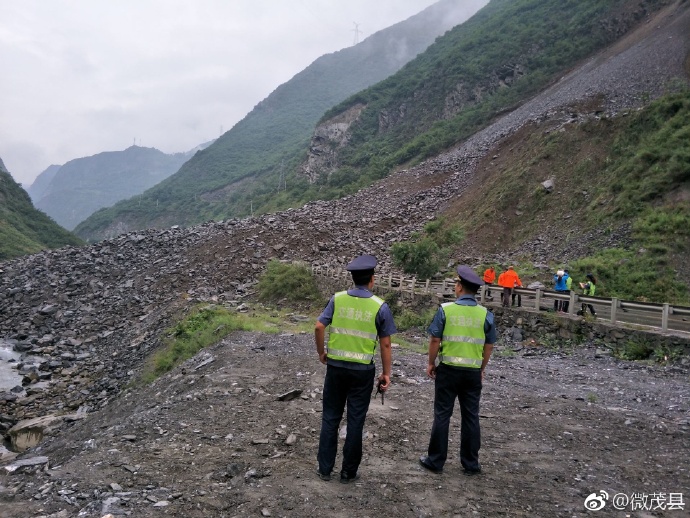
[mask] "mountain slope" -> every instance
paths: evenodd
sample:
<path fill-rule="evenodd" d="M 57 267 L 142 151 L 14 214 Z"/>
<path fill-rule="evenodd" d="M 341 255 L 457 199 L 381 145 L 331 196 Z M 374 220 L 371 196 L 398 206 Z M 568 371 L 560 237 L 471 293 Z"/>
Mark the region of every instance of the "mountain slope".
<path fill-rule="evenodd" d="M 212 146 L 192 159 L 176 174 L 144 194 L 143 199 L 149 201 L 140 205 L 138 200 L 127 200 L 110 209 L 99 212 L 77 227 L 76 232 L 87 239 L 100 238 L 130 228 L 196 223 L 209 219 L 250 212 L 250 193 L 259 188 L 269 191 L 277 191 L 282 172 L 292 171 L 302 158 L 315 124 L 326 110 L 354 93 L 387 77 L 431 44 L 437 36 L 466 19 L 484 0 L 460 3 L 455 0 L 442 0 L 419 14 L 371 36 L 358 45 L 321 57 L 286 83 L 280 86 Z"/>
<path fill-rule="evenodd" d="M 322 126 L 356 106 L 364 107 L 346 130 L 343 141 L 326 142 L 336 151 L 321 168 L 311 172 L 312 177 L 320 178 L 323 185 L 336 189 L 358 182 L 362 178 L 375 178 L 398 166 L 432 156 L 470 136 L 499 115 L 518 106 L 588 56 L 620 38 L 669 2 L 657 1 L 630 2 L 623 0 L 586 0 L 578 2 L 565 2 L 558 0 L 494 0 L 464 25 L 455 28 L 395 75 L 345 101 L 328 112 L 321 121 Z"/>
<path fill-rule="evenodd" d="M 0 159 L 0 261 L 39 251 L 48 248 L 56 248 L 68 245 L 78 245 L 82 243 L 78 238 L 59 226 L 45 214 L 35 209 L 28 194 L 14 180 Z"/>
<path fill-rule="evenodd" d="M 51 165 L 37 176 L 33 183 L 26 190 L 34 203 L 41 199 L 47 192 L 53 179 L 61 167 L 60 165 Z"/>
<path fill-rule="evenodd" d="M 189 153 L 166 154 L 156 149 L 132 146 L 122 151 L 105 152 L 89 157 L 80 158 L 70 161 L 57 170 L 43 194 L 36 200 L 36 207 L 44 211 L 64 227 L 71 229 L 98 209 L 111 206 L 118 201 L 139 194 L 173 174 L 193 155 Z"/>

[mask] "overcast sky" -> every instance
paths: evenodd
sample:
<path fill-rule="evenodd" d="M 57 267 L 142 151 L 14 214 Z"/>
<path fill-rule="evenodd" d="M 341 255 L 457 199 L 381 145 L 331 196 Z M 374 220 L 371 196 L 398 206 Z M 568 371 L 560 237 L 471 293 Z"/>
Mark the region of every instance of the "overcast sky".
<path fill-rule="evenodd" d="M 125 149 L 134 143 L 169 153 L 186 151 L 228 130 L 271 92 L 322 55 L 353 45 L 357 22 L 360 41 L 375 32 L 414 15 L 436 0 L 118 0 L 0 0 L 0 156 L 15 179 L 28 187 L 39 173 L 50 165 L 101 152 Z M 477 4 L 478 0 L 457 0 L 462 3 Z"/>

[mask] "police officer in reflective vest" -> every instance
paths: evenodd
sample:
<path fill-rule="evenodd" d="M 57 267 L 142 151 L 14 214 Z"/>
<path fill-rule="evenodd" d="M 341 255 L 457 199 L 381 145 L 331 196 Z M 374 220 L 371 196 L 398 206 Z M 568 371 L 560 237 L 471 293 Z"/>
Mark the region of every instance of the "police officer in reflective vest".
<path fill-rule="evenodd" d="M 389 389 L 391 368 L 391 335 L 397 332 L 389 306 L 370 291 L 374 284 L 374 270 L 377 263 L 376 258 L 370 255 L 362 255 L 351 261 L 346 268 L 351 274 L 355 287 L 346 291 L 336 293 L 330 300 L 315 324 L 315 342 L 320 361 L 327 365 L 323 393 L 322 423 L 318 453 L 318 475 L 324 481 L 330 480 L 337 452 L 338 430 L 346 403 L 347 405 L 347 432 L 344 446 L 340 482 L 347 483 L 359 478 L 358 470 L 362 456 L 362 436 L 365 418 L 369 407 L 375 376 L 374 356 L 377 343 L 379 344 L 382 363 L 382 372 L 379 377 L 381 391 Z M 325 330 L 330 324 L 330 332 L 327 350 L 325 346 Z"/>
<path fill-rule="evenodd" d="M 479 407 L 484 372 L 490 357 L 496 337 L 493 314 L 476 302 L 475 296 L 480 286 L 485 284 L 469 266 L 458 266 L 455 284 L 456 301 L 442 304 L 429 327 L 431 336 L 429 345 L 427 373 L 435 382 L 434 418 L 427 455 L 420 457 L 419 462 L 426 469 L 435 473 L 441 473 L 447 458 L 449 427 L 456 397 L 460 402 L 461 421 L 460 461 L 466 475 L 475 475 L 481 472 L 479 460 L 480 438 Z"/>

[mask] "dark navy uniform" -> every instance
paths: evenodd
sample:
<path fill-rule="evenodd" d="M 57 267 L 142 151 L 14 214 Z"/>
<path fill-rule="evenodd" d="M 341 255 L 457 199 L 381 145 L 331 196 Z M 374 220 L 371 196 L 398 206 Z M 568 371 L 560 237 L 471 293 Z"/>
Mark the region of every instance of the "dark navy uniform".
<path fill-rule="evenodd" d="M 322 424 L 317 458 L 319 465 L 319 476 L 324 480 L 329 480 L 334 467 L 337 450 L 338 430 L 344 410 L 347 404 L 347 431 L 343 452 L 343 462 L 340 477 L 341 482 L 348 482 L 357 478 L 362 456 L 362 432 L 372 393 L 375 375 L 374 354 L 377 343 L 381 343 L 381 352 L 383 372 L 379 379 L 385 378 L 385 390 L 390 382 L 390 336 L 397 332 L 389 306 L 370 291 L 376 260 L 373 256 L 364 255 L 357 258 L 348 265 L 347 270 L 352 272 L 355 288 L 334 295 L 318 318 L 315 333 L 317 348 L 321 361 L 327 365 L 323 396 Z M 324 348 L 324 329 L 330 325 L 328 349 Z M 367 284 L 357 283 L 358 279 L 365 279 Z"/>
<path fill-rule="evenodd" d="M 480 439 L 479 406 L 484 368 L 488 362 L 496 335 L 493 314 L 477 303 L 474 294 L 484 282 L 466 265 L 457 268 L 456 291 L 458 297 L 455 302 L 443 304 L 437 312 L 429 328 L 430 335 L 428 373 L 435 381 L 434 417 L 427 455 L 420 458 L 421 465 L 432 472 L 441 472 L 447 459 L 449 427 L 456 397 L 460 403 L 461 425 L 460 460 L 466 474 L 475 474 L 481 471 L 479 460 Z"/>

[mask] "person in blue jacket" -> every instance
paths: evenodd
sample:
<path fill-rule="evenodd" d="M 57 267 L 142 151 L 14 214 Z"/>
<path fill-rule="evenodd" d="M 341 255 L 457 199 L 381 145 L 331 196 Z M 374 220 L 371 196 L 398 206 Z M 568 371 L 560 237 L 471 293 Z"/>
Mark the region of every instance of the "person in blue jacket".
<path fill-rule="evenodd" d="M 563 270 L 558 270 L 554 275 L 555 290 L 556 292 L 565 294 L 568 293 L 568 281 L 569 275 Z M 560 311 L 564 311 L 568 306 L 566 302 L 561 300 L 556 299 L 554 302 L 554 311 L 558 312 Z"/>

